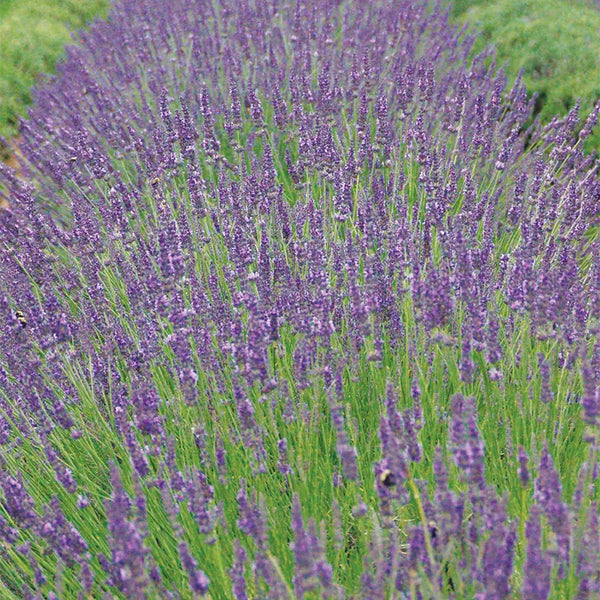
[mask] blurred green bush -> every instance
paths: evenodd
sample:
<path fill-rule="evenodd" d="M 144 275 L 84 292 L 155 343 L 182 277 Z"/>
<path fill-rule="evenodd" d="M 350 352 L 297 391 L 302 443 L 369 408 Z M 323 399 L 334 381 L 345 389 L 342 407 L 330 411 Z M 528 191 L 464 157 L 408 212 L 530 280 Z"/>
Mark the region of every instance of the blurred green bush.
<path fill-rule="evenodd" d="M 8 137 L 17 134 L 18 116 L 25 114 L 30 97 L 30 90 L 40 73 L 53 73 L 56 62 L 62 54 L 65 44 L 70 40 L 72 31 L 82 28 L 96 17 L 106 16 L 109 5 L 109 0 L 0 0 L 0 135 Z"/>
<path fill-rule="evenodd" d="M 582 98 L 581 114 L 587 116 L 600 96 L 600 8 L 594 0 L 503 0 L 499 1 L 479 0 L 457 0 L 452 11 L 456 22 L 469 24 L 481 34 L 474 49 L 478 51 L 490 44 L 497 47 L 498 65 L 506 62 L 509 79 L 513 79 L 523 67 L 523 77 L 529 93 L 538 92 L 536 112 L 540 114 L 542 122 L 547 123 L 557 114 L 565 115 L 573 106 L 578 98 Z M 600 150 L 600 125 L 585 145 L 587 150 Z"/>

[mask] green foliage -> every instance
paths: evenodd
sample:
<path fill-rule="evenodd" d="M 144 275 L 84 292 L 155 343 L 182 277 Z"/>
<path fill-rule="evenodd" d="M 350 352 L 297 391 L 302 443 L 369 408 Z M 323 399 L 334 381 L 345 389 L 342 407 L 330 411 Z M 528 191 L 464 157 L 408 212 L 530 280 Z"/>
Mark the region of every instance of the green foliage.
<path fill-rule="evenodd" d="M 108 0 L 0 0 L 0 135 L 7 137 L 17 134 L 18 117 L 25 114 L 25 108 L 30 100 L 30 90 L 40 73 L 51 73 L 62 54 L 65 44 L 71 40 L 71 31 L 82 28 L 94 18 L 106 15 L 109 4 Z"/>
<path fill-rule="evenodd" d="M 565 115 L 580 97 L 582 114 L 589 113 L 600 96 L 600 12 L 590 0 L 504 0 L 500 2 L 484 2 L 480 0 L 459 0 L 455 3 L 454 14 L 460 22 L 467 22 L 480 32 L 475 48 L 477 53 L 490 44 L 497 47 L 498 64 L 507 63 L 507 75 L 513 79 L 522 67 L 524 80 L 529 93 L 538 92 L 535 111 L 540 114 L 542 123 L 548 123 L 556 114 Z M 586 150 L 600 150 L 600 131 L 596 131 L 586 143 Z"/>
<path fill-rule="evenodd" d="M 455 0 L 452 4 L 452 15 L 457 17 L 474 7 L 484 7 L 488 5 L 503 4 L 504 0 L 478 0 Z M 568 3 L 572 8 L 575 7 L 579 8 L 581 7 L 596 8 L 597 5 L 596 0 L 558 0 L 563 4 Z M 553 0 L 549 0 L 550 3 Z"/>

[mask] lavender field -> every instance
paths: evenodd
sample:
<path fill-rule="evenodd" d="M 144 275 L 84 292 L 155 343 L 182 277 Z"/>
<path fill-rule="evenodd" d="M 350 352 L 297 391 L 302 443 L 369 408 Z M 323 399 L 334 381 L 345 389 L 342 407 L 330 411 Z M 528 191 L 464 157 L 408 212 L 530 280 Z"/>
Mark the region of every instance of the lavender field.
<path fill-rule="evenodd" d="M 448 23 L 449 4 L 421 0 L 117 0 L 107 21 L 97 23 L 70 49 L 54 80 L 37 89 L 28 120 L 22 123 L 20 173 L 0 165 L 0 469 L 0 596 L 2 600 L 218 599 L 563 600 L 600 598 L 599 464 L 600 418 L 600 185 L 597 157 L 582 151 L 600 111 L 580 115 L 577 104 L 567 117 L 528 127 L 534 103 L 519 79 L 510 85 L 489 51 L 472 58 L 473 37 Z"/>

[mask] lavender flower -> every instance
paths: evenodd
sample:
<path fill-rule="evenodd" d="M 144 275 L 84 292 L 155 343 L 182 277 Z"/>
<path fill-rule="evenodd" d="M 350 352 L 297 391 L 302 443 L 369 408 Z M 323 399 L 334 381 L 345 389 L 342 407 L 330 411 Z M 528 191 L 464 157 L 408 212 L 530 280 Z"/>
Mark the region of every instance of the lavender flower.
<path fill-rule="evenodd" d="M 527 554 L 522 591 L 523 596 L 537 600 L 545 600 L 549 597 L 550 591 L 550 561 L 544 554 L 541 545 L 541 534 L 540 513 L 539 508 L 534 507 L 526 526 L 527 546 Z"/>
<path fill-rule="evenodd" d="M 560 570 L 564 576 L 564 569 L 568 568 L 570 560 L 571 532 L 571 521 L 568 506 L 561 498 L 562 488 L 558 475 L 556 471 L 546 442 L 541 456 L 538 475 L 535 484 L 534 498 L 542 510 L 556 538 L 556 550 L 561 566 Z"/>
<path fill-rule="evenodd" d="M 234 540 L 235 561 L 231 571 L 231 576 L 235 600 L 248 600 L 246 584 L 244 577 L 244 566 L 247 556 L 245 550 L 240 544 L 238 540 Z"/>
<path fill-rule="evenodd" d="M 453 397 L 452 412 L 454 416 L 451 423 L 450 437 L 456 464 L 461 470 L 465 479 L 476 486 L 482 487 L 485 481 L 484 466 L 484 446 L 479 434 L 476 423 L 476 406 L 473 398 L 465 399 L 460 394 Z"/>
<path fill-rule="evenodd" d="M 20 526 L 26 528 L 30 528 L 38 522 L 38 517 L 34 509 L 34 501 L 25 489 L 22 477 L 19 473 L 16 478 L 3 472 L 0 475 L 1 479 L 0 484 L 4 493 L 4 501 L 3 506 L 10 517 Z"/>
<path fill-rule="evenodd" d="M 209 586 L 209 581 L 204 572 L 198 569 L 196 560 L 194 558 L 190 553 L 187 544 L 182 541 L 177 548 L 181 559 L 182 564 L 188 573 L 190 586 L 191 589 L 194 594 L 204 595 L 207 593 Z"/>
<path fill-rule="evenodd" d="M 145 589 L 147 585 L 146 581 L 148 549 L 144 545 L 145 533 L 132 521 L 128 520 L 132 504 L 123 487 L 120 475 L 114 463 L 111 463 L 111 482 L 114 490 L 113 495 L 106 507 L 109 525 L 111 557 L 107 558 L 102 555 L 98 556 L 104 570 L 109 574 L 108 583 L 115 586 L 129 597 L 142 599 L 147 597 Z"/>

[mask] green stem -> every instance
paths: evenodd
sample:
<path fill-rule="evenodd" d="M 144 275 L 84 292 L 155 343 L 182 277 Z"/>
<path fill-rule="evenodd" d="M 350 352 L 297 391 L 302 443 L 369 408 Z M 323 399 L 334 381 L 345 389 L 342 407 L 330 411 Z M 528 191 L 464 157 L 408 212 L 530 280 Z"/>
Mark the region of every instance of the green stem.
<path fill-rule="evenodd" d="M 436 566 L 435 555 L 428 529 L 427 519 L 425 513 L 418 488 L 409 469 L 408 474 L 407 483 L 410 490 L 416 503 L 424 532 L 425 544 L 432 573 L 436 574 Z M 436 580 L 431 581 L 434 598 L 440 598 L 440 594 Z"/>

